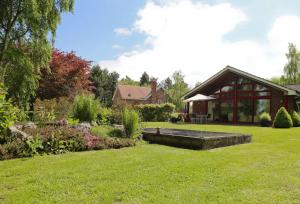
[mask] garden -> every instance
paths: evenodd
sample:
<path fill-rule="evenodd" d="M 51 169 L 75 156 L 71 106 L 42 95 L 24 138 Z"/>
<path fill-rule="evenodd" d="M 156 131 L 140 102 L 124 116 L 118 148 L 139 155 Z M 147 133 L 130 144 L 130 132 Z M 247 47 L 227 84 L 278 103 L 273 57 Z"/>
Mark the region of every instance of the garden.
<path fill-rule="evenodd" d="M 71 153 L 0 161 L 0 200 L 4 203 L 91 203 L 95 202 L 108 203 L 120 202 L 129 203 L 146 203 L 150 202 L 159 203 L 268 203 L 300 203 L 299 153 L 300 137 L 298 128 L 280 129 L 250 126 L 198 125 L 190 124 L 158 122 L 143 123 L 143 127 L 155 127 L 204 131 L 233 132 L 253 135 L 253 143 L 202 151 L 198 151 L 144 143 L 128 148 L 94 151 L 77 152 Z"/>

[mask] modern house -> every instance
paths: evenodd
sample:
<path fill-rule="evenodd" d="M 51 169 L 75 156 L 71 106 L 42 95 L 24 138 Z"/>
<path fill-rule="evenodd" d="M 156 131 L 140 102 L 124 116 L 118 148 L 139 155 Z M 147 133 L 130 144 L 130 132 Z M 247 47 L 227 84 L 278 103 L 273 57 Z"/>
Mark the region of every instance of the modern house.
<path fill-rule="evenodd" d="M 282 86 L 267 80 L 243 71 L 229 66 L 227 66 L 204 82 L 194 88 L 182 97 L 184 100 L 197 98 L 197 94 L 201 95 L 209 96 L 209 99 L 201 100 L 194 99 L 186 103 L 186 112 L 190 115 L 207 115 L 210 121 L 229 123 L 254 123 L 259 122 L 259 115 L 263 112 L 269 112 L 273 120 L 278 109 L 283 106 L 289 111 L 295 110 L 299 112 L 300 100 L 300 85 L 294 85 Z"/>
<path fill-rule="evenodd" d="M 113 105 L 118 106 L 130 105 L 149 104 L 157 104 L 164 103 L 166 100 L 165 90 L 160 86 L 157 86 L 157 81 L 152 79 L 150 87 L 145 87 L 126 85 L 117 85 L 117 86 L 112 99 L 113 101 Z"/>

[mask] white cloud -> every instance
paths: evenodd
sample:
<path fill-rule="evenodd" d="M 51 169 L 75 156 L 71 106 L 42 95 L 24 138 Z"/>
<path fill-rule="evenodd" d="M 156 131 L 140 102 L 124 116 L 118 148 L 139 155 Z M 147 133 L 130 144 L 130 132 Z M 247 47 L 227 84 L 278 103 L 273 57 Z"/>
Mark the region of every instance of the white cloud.
<path fill-rule="evenodd" d="M 132 31 L 127 28 L 117 28 L 113 30 L 115 31 L 114 32 L 119 35 L 126 36 L 130 36 L 132 33 Z"/>
<path fill-rule="evenodd" d="M 269 77 L 281 74 L 285 61 L 285 53 L 287 50 L 287 42 L 294 42 L 300 46 L 300 18 L 295 16 L 283 16 L 278 18 L 274 23 L 269 33 L 264 36 L 266 40 L 264 44 L 251 40 L 228 41 L 224 39 L 225 35 L 231 32 L 238 26 L 248 20 L 246 15 L 241 9 L 233 7 L 230 3 L 224 3 L 212 5 L 200 3 L 196 3 L 189 0 L 182 0 L 180 1 L 166 1 L 167 3 L 158 4 L 151 1 L 146 4 L 145 7 L 138 12 L 138 18 L 133 26 L 133 30 L 145 34 L 147 37 L 143 45 L 148 48 L 133 50 L 130 52 L 124 53 L 117 58 L 112 60 L 101 61 L 100 64 L 112 70 L 118 71 L 123 76 L 128 75 L 136 79 L 140 77 L 143 71 L 147 71 L 149 74 L 163 79 L 170 75 L 176 70 L 182 70 L 186 77 L 186 81 L 192 85 L 199 81 L 203 81 L 227 65 L 231 65 L 262 77 Z"/>

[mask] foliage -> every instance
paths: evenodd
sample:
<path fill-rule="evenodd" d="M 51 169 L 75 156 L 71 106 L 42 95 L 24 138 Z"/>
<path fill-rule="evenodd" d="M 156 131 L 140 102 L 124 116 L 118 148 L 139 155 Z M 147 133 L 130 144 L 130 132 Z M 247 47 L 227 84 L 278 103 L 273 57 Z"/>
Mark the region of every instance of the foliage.
<path fill-rule="evenodd" d="M 30 151 L 39 153 L 56 154 L 64 153 L 68 151 L 79 151 L 84 150 L 83 133 L 80 131 L 73 128 L 63 127 L 65 126 L 57 127 L 49 126 L 45 126 L 42 128 L 33 129 L 29 129 L 23 130 L 28 134 L 33 136 L 33 138 L 26 142 L 31 146 Z"/>
<path fill-rule="evenodd" d="M 172 113 L 170 117 L 170 122 L 175 123 L 182 121 L 183 121 L 183 118 L 181 114 L 177 113 Z"/>
<path fill-rule="evenodd" d="M 184 106 L 183 102 L 181 99 L 182 96 L 189 90 L 188 85 L 184 80 L 184 77 L 181 71 L 176 71 L 172 76 L 172 82 L 173 80 L 172 86 L 165 92 L 167 92 L 167 96 L 168 102 L 173 103 L 175 106 L 177 111 L 182 111 Z"/>
<path fill-rule="evenodd" d="M 96 126 L 92 127 L 91 132 L 94 135 L 96 135 L 100 137 L 120 137 L 118 138 L 124 137 L 124 133 L 121 129 L 115 128 L 112 126 L 104 125 L 100 125 L 102 126 Z"/>
<path fill-rule="evenodd" d="M 289 128 L 293 126 L 293 122 L 290 115 L 284 107 L 281 107 L 276 114 L 276 115 L 273 122 L 273 127 L 278 128 Z"/>
<path fill-rule="evenodd" d="M 291 115 L 292 120 L 293 122 L 293 126 L 296 127 L 300 127 L 300 118 L 299 114 L 295 111 L 293 111 Z"/>
<path fill-rule="evenodd" d="M 16 138 L 15 140 L 8 141 L 8 142 L 1 145 L 0 143 L 0 160 L 10 159 L 14 158 L 18 158 L 28 156 L 26 143 L 22 140 L 20 138 Z"/>
<path fill-rule="evenodd" d="M 272 77 L 270 80 L 274 83 L 275 83 L 279 85 L 283 85 L 287 84 L 287 79 L 283 76 L 279 77 Z"/>
<path fill-rule="evenodd" d="M 123 85 L 128 85 L 139 86 L 140 82 L 136 81 L 132 79 L 128 76 L 126 74 L 126 77 L 122 79 L 118 82 L 118 84 Z"/>
<path fill-rule="evenodd" d="M 70 114 L 72 107 L 72 100 L 71 98 L 63 97 L 59 97 L 61 98 L 53 99 L 46 99 L 42 100 L 38 98 L 39 99 L 36 99 L 33 105 L 34 111 L 34 117 L 35 121 L 44 122 L 49 122 L 55 120 L 60 120 L 68 117 Z"/>
<path fill-rule="evenodd" d="M 286 76 L 287 82 L 288 83 L 295 83 L 299 82 L 300 78 L 300 54 L 298 50 L 297 49 L 295 44 L 289 43 L 288 49 L 288 53 L 286 55 L 288 61 L 284 68 L 285 78 Z"/>
<path fill-rule="evenodd" d="M 72 97 L 81 90 L 84 89 L 89 90 L 91 85 L 89 78 L 90 74 L 90 62 L 81 58 L 81 57 L 76 56 L 74 52 L 64 52 L 57 50 L 52 50 L 52 58 L 50 64 L 50 70 L 43 69 L 41 73 L 41 78 L 39 82 L 39 87 L 37 91 L 37 96 L 42 99 L 50 99 L 62 97 Z"/>
<path fill-rule="evenodd" d="M 106 69 L 101 69 L 100 65 L 96 65 L 92 67 L 90 79 L 93 85 L 93 92 L 95 95 L 95 97 L 99 99 L 101 103 L 108 107 L 112 106 L 112 99 L 114 92 L 116 88 L 116 85 L 118 81 L 119 75 L 117 72 L 111 72 L 111 73 Z"/>
<path fill-rule="evenodd" d="M 144 72 L 141 77 L 140 80 L 140 84 L 138 85 L 142 86 L 146 86 L 150 84 L 150 79 L 149 75 L 145 72 Z"/>
<path fill-rule="evenodd" d="M 61 18 L 61 13 L 68 12 L 73 10 L 74 0 L 50 0 L 45 3 L 44 1 L 22 0 L 1 0 L 0 3 L 0 82 L 5 82 L 5 85 L 8 89 L 9 97 L 11 97 L 14 103 L 23 108 L 28 108 L 28 103 L 32 96 L 33 97 L 38 86 L 38 81 L 40 69 L 47 66 L 51 56 L 51 44 L 50 40 L 54 41 L 56 30 Z"/>
<path fill-rule="evenodd" d="M 120 108 L 109 108 L 101 107 L 98 109 L 97 122 L 98 124 L 105 125 L 121 124 L 122 122 L 122 113 Z"/>
<path fill-rule="evenodd" d="M 164 88 L 166 90 L 170 89 L 171 88 L 173 84 L 172 80 L 168 77 L 160 83 L 160 86 Z"/>
<path fill-rule="evenodd" d="M 91 95 L 88 95 L 82 94 L 76 96 L 73 105 L 73 110 L 72 114 L 74 119 L 78 119 L 81 122 L 90 122 L 95 121 L 98 113 L 98 109 L 100 106 L 100 104 L 98 100 L 93 97 L 95 96 Z"/>
<path fill-rule="evenodd" d="M 137 111 L 133 110 L 129 110 L 126 108 L 124 108 L 122 116 L 122 118 L 124 129 L 125 135 L 130 138 L 133 138 L 137 136 L 139 129 L 139 115 Z"/>
<path fill-rule="evenodd" d="M 14 123 L 17 118 L 16 112 L 17 114 L 17 109 L 11 104 L 9 100 L 6 100 L 6 92 L 4 89 L 2 84 L 0 84 L 0 144 L 1 142 L 7 134 L 8 127 L 10 127 Z"/>
<path fill-rule="evenodd" d="M 271 124 L 272 119 L 271 118 L 270 114 L 266 112 L 264 112 L 259 115 L 260 123 L 262 127 L 269 127 Z"/>
<path fill-rule="evenodd" d="M 145 121 L 168 121 L 171 115 L 174 111 L 175 107 L 174 105 L 169 103 L 164 103 L 166 104 L 151 104 L 139 105 L 135 106 L 135 109 L 139 111 L 141 115 L 142 120 Z"/>
<path fill-rule="evenodd" d="M 269 113 L 265 112 L 263 112 L 263 113 L 259 115 L 259 118 L 262 122 L 262 120 L 267 121 L 271 121 L 271 117 Z"/>

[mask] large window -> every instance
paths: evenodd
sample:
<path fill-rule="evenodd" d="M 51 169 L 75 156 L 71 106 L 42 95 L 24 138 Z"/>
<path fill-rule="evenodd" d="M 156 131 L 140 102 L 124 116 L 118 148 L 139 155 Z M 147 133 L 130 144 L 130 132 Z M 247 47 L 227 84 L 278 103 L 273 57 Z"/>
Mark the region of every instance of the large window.
<path fill-rule="evenodd" d="M 237 111 L 237 118 L 238 122 L 252 122 L 253 109 L 252 100 L 245 99 L 247 100 L 239 100 L 237 106 L 238 106 Z"/>
<path fill-rule="evenodd" d="M 270 113 L 270 99 L 256 99 L 258 100 L 254 100 L 255 106 L 254 118 L 254 122 L 259 122 L 259 115 L 264 112 Z"/>
<path fill-rule="evenodd" d="M 222 101 L 220 104 L 220 120 L 223 122 L 232 122 L 233 120 L 233 101 L 229 100 L 225 101 Z"/>

